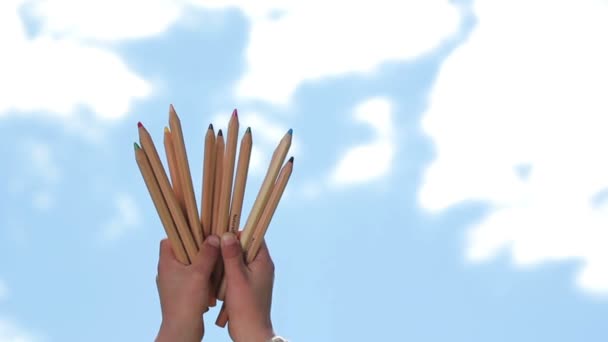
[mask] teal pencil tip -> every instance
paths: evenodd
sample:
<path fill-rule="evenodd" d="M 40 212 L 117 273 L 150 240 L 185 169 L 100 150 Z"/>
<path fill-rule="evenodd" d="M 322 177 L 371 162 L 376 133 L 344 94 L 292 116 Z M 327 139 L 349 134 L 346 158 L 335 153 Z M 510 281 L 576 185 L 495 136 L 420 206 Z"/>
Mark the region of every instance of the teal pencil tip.
<path fill-rule="evenodd" d="M 246 135 L 248 133 L 251 133 L 251 127 L 247 127 L 246 131 Z"/>
<path fill-rule="evenodd" d="M 290 135 L 293 135 L 293 129 L 290 128 L 287 133 Z"/>
<path fill-rule="evenodd" d="M 134 149 L 136 150 L 140 149 L 140 147 L 135 141 L 134 143 Z"/>

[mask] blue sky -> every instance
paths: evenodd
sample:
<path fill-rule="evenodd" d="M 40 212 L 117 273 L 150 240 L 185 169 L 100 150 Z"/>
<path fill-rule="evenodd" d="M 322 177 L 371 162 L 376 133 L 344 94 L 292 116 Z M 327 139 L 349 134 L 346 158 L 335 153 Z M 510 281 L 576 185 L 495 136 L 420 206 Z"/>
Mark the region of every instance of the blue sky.
<path fill-rule="evenodd" d="M 602 43 L 608 30 L 608 4 L 604 1 L 462 1 L 426 0 L 403 2 L 266 2 L 254 4 L 239 0 L 127 1 L 11 0 L 0 3 L 0 129 L 2 136 L 0 179 L 0 342 L 65 341 L 152 341 L 161 319 L 154 279 L 162 228 L 133 158 L 132 143 L 137 137 L 136 122 L 143 121 L 160 145 L 169 103 L 174 103 L 183 123 L 195 187 L 200 190 L 203 138 L 208 122 L 224 128 L 234 106 L 238 108 L 242 127 L 253 126 L 254 149 L 244 208 L 250 208 L 275 144 L 289 127 L 294 129 L 295 172 L 266 237 L 277 268 L 273 314 L 276 331 L 294 341 L 360 341 L 390 339 L 400 341 L 606 341 L 608 333 L 603 317 L 608 317 L 608 201 L 607 134 L 608 47 Z M 227 332 L 212 325 L 217 311 L 207 314 L 207 341 L 228 341 Z"/>

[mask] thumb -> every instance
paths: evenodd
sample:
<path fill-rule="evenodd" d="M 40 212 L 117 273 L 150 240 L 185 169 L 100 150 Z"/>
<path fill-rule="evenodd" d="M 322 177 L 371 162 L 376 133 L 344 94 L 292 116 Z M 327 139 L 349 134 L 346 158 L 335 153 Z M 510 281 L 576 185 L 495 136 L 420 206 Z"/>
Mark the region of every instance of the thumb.
<path fill-rule="evenodd" d="M 192 264 L 192 268 L 206 278 L 210 277 L 218 258 L 220 242 L 218 237 L 214 235 L 210 235 L 204 242 L 201 247 Z"/>
<path fill-rule="evenodd" d="M 244 262 L 242 249 L 240 244 L 233 233 L 227 232 L 222 237 L 222 245 L 221 249 L 224 263 L 224 271 L 228 281 L 232 279 L 241 279 L 245 277 L 247 268 Z"/>

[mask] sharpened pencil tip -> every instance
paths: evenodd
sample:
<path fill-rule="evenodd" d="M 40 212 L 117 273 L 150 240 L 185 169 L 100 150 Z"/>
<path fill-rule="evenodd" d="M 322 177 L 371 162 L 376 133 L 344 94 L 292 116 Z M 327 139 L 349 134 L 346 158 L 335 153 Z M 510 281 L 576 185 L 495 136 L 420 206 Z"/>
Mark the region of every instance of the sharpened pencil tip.
<path fill-rule="evenodd" d="M 290 135 L 293 135 L 293 129 L 290 128 L 287 133 Z"/>
<path fill-rule="evenodd" d="M 238 113 L 236 107 L 233 111 L 232 115 L 238 118 Z"/>
<path fill-rule="evenodd" d="M 213 124 L 210 123 L 208 129 L 209 130 L 213 130 L 214 129 Z"/>
<path fill-rule="evenodd" d="M 170 129 L 166 126 L 164 128 L 164 133 L 169 134 L 170 133 Z"/>
<path fill-rule="evenodd" d="M 291 157 L 290 158 L 288 162 L 290 163 L 294 163 L 294 157 L 293 156 Z"/>
<path fill-rule="evenodd" d="M 246 133 L 247 134 L 251 133 L 251 127 L 247 127 L 245 134 Z"/>
<path fill-rule="evenodd" d="M 140 146 L 136 143 L 138 142 L 134 142 L 134 149 L 136 150 L 140 149 Z"/>
<path fill-rule="evenodd" d="M 218 136 L 223 136 L 223 135 L 221 128 L 218 132 Z"/>
<path fill-rule="evenodd" d="M 142 126 L 144 125 L 140 122 L 138 122 L 137 126 L 138 124 L 138 128 L 144 127 Z"/>

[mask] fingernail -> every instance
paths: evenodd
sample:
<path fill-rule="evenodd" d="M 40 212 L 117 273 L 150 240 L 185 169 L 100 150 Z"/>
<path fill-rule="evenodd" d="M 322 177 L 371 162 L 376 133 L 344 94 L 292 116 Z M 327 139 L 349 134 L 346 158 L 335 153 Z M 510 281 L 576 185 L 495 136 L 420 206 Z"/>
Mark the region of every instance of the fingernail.
<path fill-rule="evenodd" d="M 210 235 L 206 240 L 206 242 L 215 247 L 219 247 L 220 243 L 220 242 L 219 238 L 215 235 Z"/>
<path fill-rule="evenodd" d="M 236 243 L 236 239 L 233 233 L 227 232 L 222 235 L 222 243 L 227 246 Z"/>

